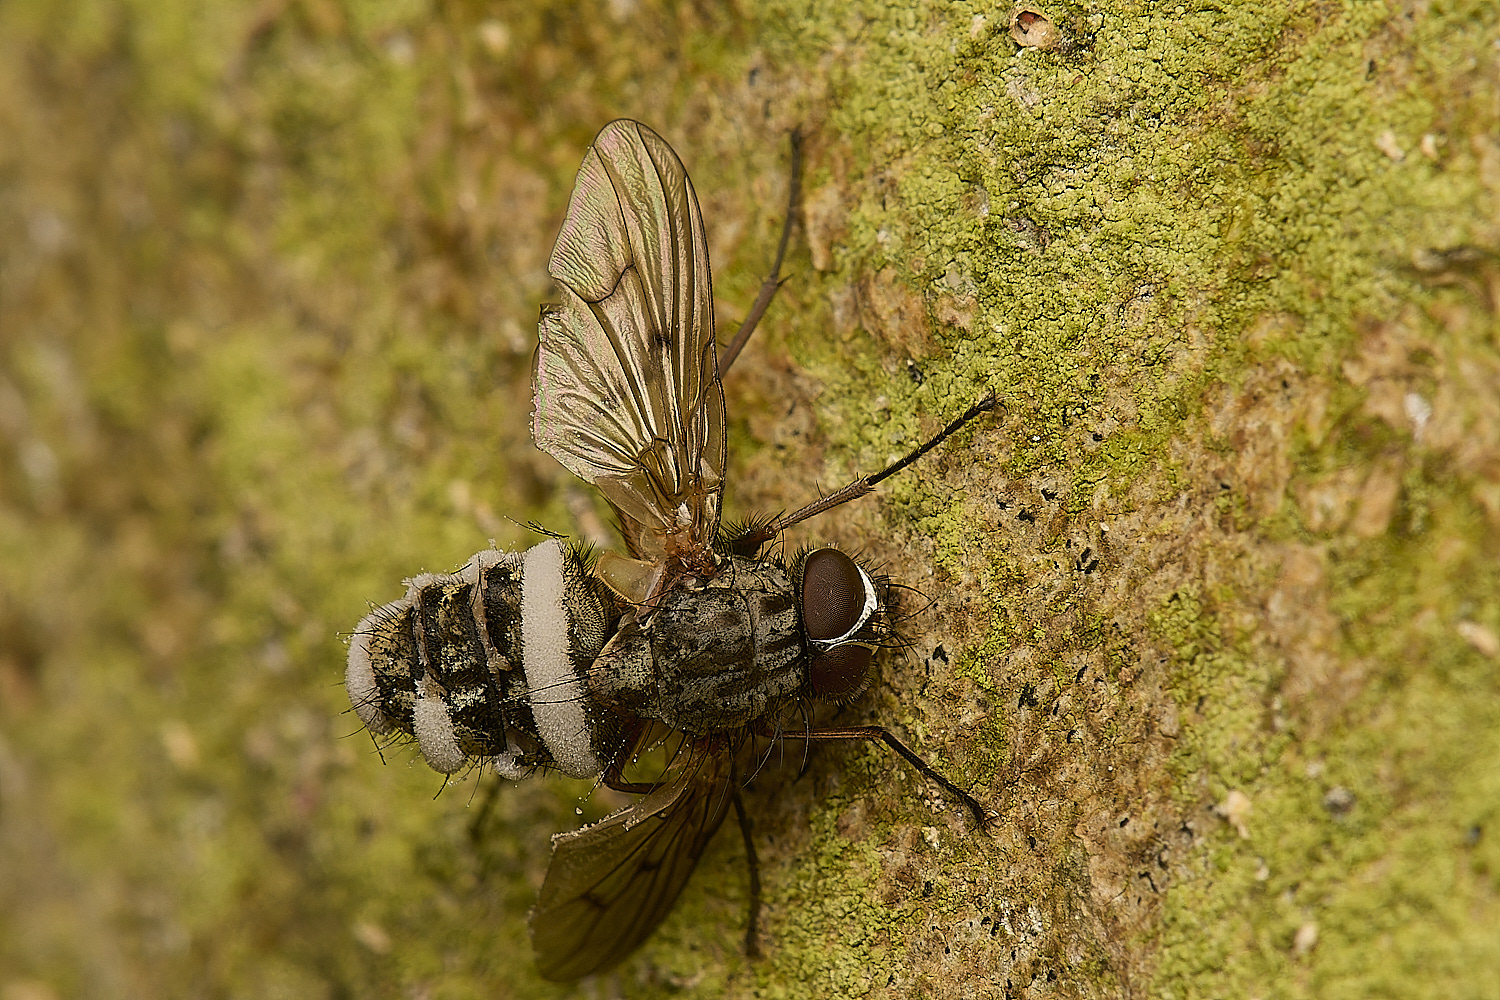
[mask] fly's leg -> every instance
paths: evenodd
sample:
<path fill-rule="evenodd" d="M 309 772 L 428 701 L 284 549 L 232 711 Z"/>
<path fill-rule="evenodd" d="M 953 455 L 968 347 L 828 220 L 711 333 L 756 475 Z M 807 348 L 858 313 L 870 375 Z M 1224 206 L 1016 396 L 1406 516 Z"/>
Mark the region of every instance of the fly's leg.
<path fill-rule="evenodd" d="M 801 165 L 801 130 L 794 130 L 791 137 L 791 176 L 787 211 L 776 257 L 770 274 L 765 280 L 749 313 L 729 343 L 718 353 L 717 370 L 720 379 L 729 370 L 770 304 L 781 284 L 780 272 L 795 220 L 795 211 L 800 195 Z"/>
<path fill-rule="evenodd" d="M 606 786 L 615 791 L 623 793 L 645 795 L 657 790 L 662 784 L 662 780 L 650 781 L 632 781 L 624 779 L 623 774 L 627 761 L 631 760 L 646 734 L 648 726 L 638 720 L 626 730 L 620 744 L 620 748 L 599 779 Z"/>
<path fill-rule="evenodd" d="M 604 784 L 611 789 L 618 792 L 629 794 L 645 795 L 655 791 L 662 786 L 662 782 L 649 782 L 627 781 L 616 778 L 612 778 L 606 775 L 603 780 Z"/>
<path fill-rule="evenodd" d="M 822 729 L 783 733 L 781 738 L 808 740 L 861 740 L 884 743 L 888 748 L 901 756 L 924 777 L 936 783 L 946 791 L 960 800 L 970 812 L 978 828 L 982 831 L 986 830 L 991 820 L 991 815 L 977 799 L 957 786 L 933 768 L 886 728 L 875 726 L 859 726 Z"/>
<path fill-rule="evenodd" d="M 479 876 L 482 881 L 489 877 L 494 867 L 495 852 L 485 849 L 489 841 L 489 829 L 494 808 L 499 798 L 503 782 L 497 779 L 489 782 L 479 807 L 468 825 L 467 832 L 471 850 L 479 862 Z"/>
<path fill-rule="evenodd" d="M 600 783 L 615 791 L 629 794 L 646 795 L 656 791 L 667 785 L 674 769 L 687 750 L 686 743 L 680 743 L 669 755 L 659 775 L 654 780 L 640 781 L 626 779 L 624 773 L 627 766 L 635 760 L 635 754 L 643 747 L 661 745 L 652 741 L 653 735 L 662 732 L 662 726 L 654 726 L 645 720 L 637 720 L 625 732 L 620 744 L 620 748 L 599 778 Z M 689 766 L 701 766 L 703 758 L 686 753 Z"/>
<path fill-rule="evenodd" d="M 760 956 L 758 940 L 758 925 L 761 900 L 761 886 L 757 858 L 752 837 L 751 821 L 743 804 L 738 783 L 733 782 L 732 800 L 744 841 L 749 878 L 749 896 L 746 932 L 744 948 L 748 958 L 756 958 Z"/>
<path fill-rule="evenodd" d="M 846 503 L 870 494 L 877 483 L 904 469 L 941 444 L 949 437 L 975 418 L 999 406 L 998 397 L 991 391 L 938 433 L 914 449 L 903 458 L 873 475 L 859 477 L 838 491 L 821 497 L 790 514 L 748 522 L 729 542 L 735 554 L 753 557 L 763 545 L 791 526 Z"/>

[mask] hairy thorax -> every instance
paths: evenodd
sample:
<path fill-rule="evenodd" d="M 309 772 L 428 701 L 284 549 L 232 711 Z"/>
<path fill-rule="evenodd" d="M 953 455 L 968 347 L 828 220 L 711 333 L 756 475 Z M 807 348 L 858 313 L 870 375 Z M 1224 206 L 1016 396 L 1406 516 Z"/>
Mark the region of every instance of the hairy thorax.
<path fill-rule="evenodd" d="M 590 692 L 604 705 L 642 717 L 657 719 L 688 734 L 703 735 L 740 728 L 767 714 L 780 702 L 796 694 L 806 683 L 806 665 L 794 589 L 785 571 L 775 564 L 730 557 L 721 570 L 701 587 L 676 589 L 664 594 L 657 606 L 635 621 L 626 623 L 601 653 L 590 672 Z"/>

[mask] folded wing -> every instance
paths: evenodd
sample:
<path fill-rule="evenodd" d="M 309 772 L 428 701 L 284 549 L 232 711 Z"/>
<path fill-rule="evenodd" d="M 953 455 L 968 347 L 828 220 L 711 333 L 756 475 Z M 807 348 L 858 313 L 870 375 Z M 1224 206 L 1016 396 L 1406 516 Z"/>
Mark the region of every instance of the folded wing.
<path fill-rule="evenodd" d="M 613 967 L 649 936 L 670 910 L 708 842 L 724 818 L 731 799 L 727 778 L 683 777 L 587 828 L 553 836 L 554 853 L 530 921 L 532 941 L 540 974 L 554 981 L 569 981 Z"/>
<path fill-rule="evenodd" d="M 710 270 L 700 209 L 684 166 L 663 139 L 640 123 L 621 120 L 604 127 L 586 155 L 548 268 L 563 290 L 563 303 L 543 310 L 535 362 L 533 432 L 536 443 L 582 479 L 598 486 L 619 511 L 650 529 L 670 552 L 711 544 L 718 527 L 725 455 L 724 399 L 716 368 Z"/>

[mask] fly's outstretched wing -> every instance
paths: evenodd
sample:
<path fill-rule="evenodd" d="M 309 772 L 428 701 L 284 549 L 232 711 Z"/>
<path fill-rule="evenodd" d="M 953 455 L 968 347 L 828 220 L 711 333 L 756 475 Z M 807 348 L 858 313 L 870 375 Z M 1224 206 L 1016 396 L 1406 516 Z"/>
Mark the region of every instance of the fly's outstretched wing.
<path fill-rule="evenodd" d="M 570 981 L 614 966 L 645 940 L 668 913 L 730 805 L 731 797 L 727 779 L 689 776 L 649 793 L 645 798 L 589 827 L 553 836 L 554 853 L 530 921 L 532 942 L 540 975 L 555 981 Z"/>
<path fill-rule="evenodd" d="M 535 364 L 533 432 L 536 444 L 585 481 L 596 484 L 621 513 L 651 529 L 669 553 L 709 546 L 717 533 L 725 456 L 723 391 L 717 375 L 710 270 L 700 208 L 684 166 L 664 140 L 638 122 L 620 120 L 605 126 L 586 155 L 548 268 L 563 290 L 563 303 L 543 310 Z"/>

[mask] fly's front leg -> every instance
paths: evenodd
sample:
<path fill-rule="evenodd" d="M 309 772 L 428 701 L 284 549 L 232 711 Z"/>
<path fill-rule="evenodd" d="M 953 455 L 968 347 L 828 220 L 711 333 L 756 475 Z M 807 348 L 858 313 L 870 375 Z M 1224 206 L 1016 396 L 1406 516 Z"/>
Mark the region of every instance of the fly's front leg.
<path fill-rule="evenodd" d="M 744 523 L 726 534 L 726 540 L 731 553 L 749 559 L 756 558 L 764 545 L 776 537 L 778 530 L 774 527 L 778 516 L 753 516 Z"/>
<path fill-rule="evenodd" d="M 780 271 L 788 245 L 795 218 L 795 211 L 800 195 L 801 155 L 801 130 L 794 130 L 791 137 L 791 174 L 787 211 L 776 257 L 771 271 L 763 283 L 751 310 L 732 339 L 718 355 L 717 368 L 720 379 L 729 370 L 774 297 L 781 284 Z"/>
<path fill-rule="evenodd" d="M 993 816 L 976 798 L 957 786 L 931 766 L 886 728 L 875 726 L 860 726 L 822 729 L 783 733 L 781 738 L 807 740 L 862 740 L 882 743 L 902 757 L 924 777 L 936 783 L 946 791 L 961 800 L 972 816 L 978 828 L 982 831 L 987 829 Z"/>

